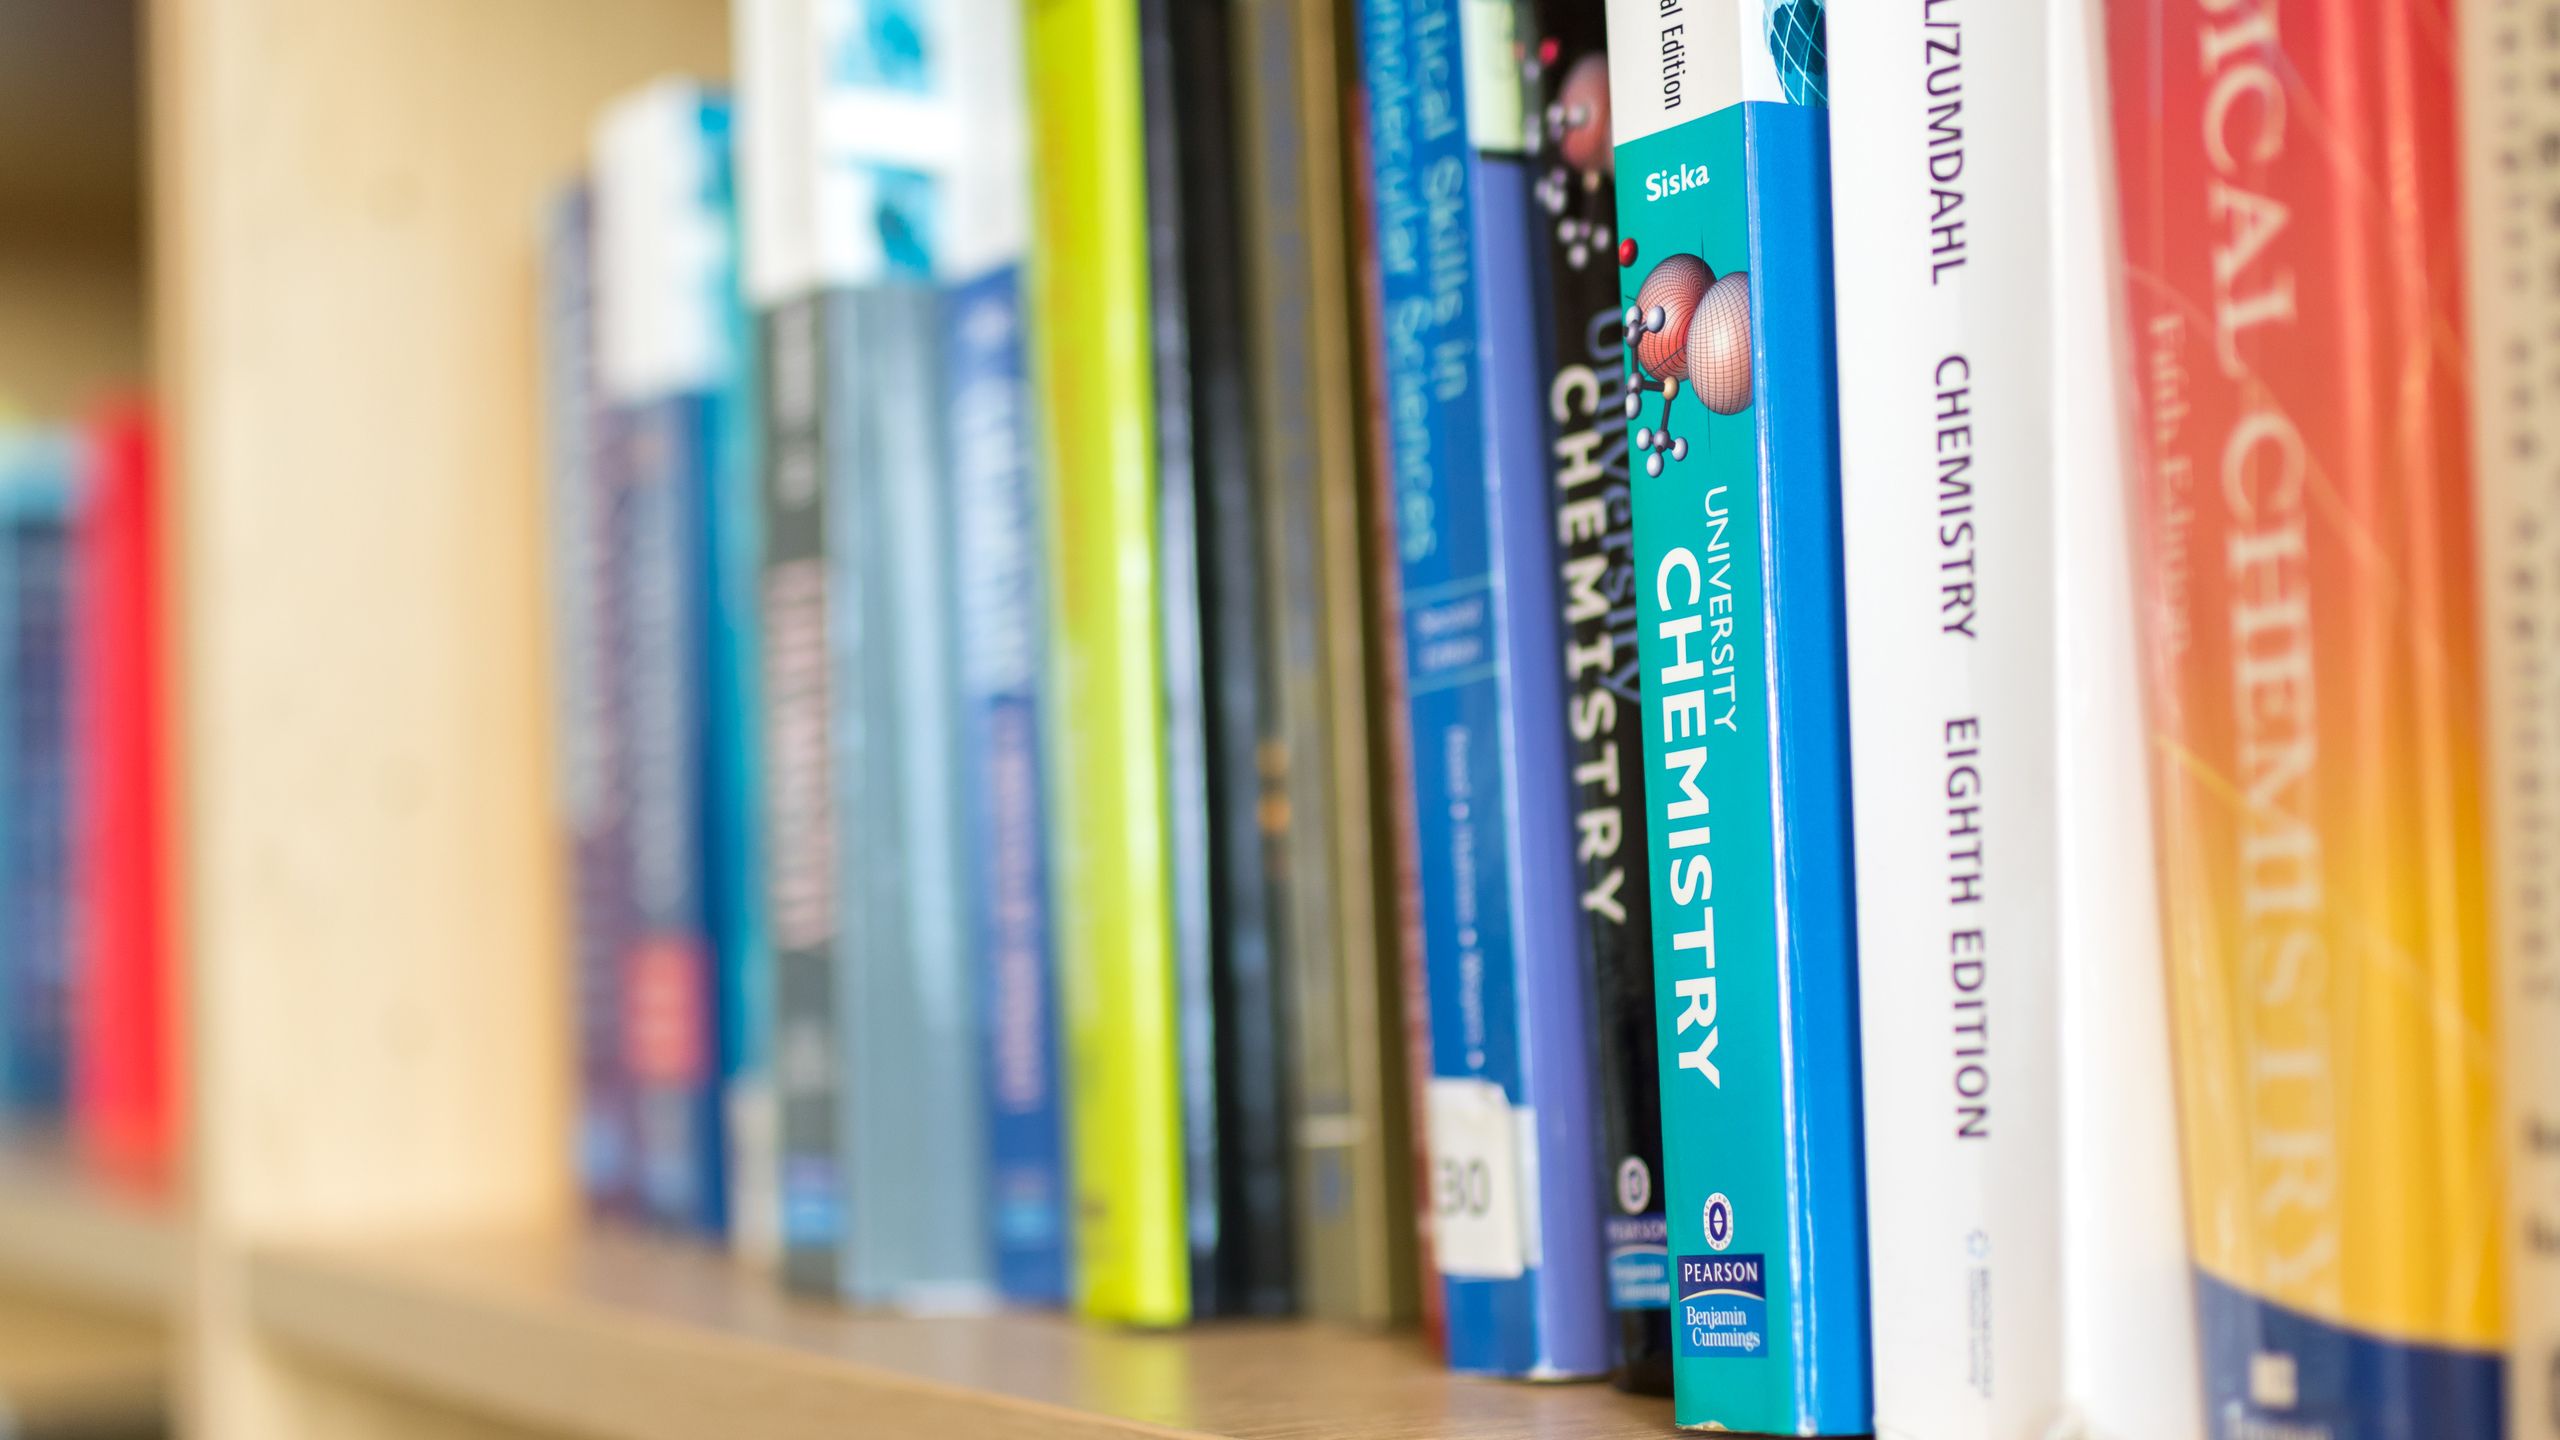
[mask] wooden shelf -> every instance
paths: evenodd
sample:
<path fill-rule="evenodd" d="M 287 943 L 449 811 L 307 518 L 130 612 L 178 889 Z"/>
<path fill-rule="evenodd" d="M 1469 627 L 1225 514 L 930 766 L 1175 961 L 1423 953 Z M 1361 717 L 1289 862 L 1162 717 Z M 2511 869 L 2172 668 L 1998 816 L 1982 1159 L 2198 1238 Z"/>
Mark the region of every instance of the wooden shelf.
<path fill-rule="evenodd" d="M 118 1188 L 83 1173 L 57 1146 L 15 1141 L 0 1150 L 0 1287 L 17 1294 L 59 1299 L 87 1309 L 165 1324 L 175 1313 L 183 1290 L 186 1250 L 183 1227 L 172 1205 Z"/>
<path fill-rule="evenodd" d="M 10 1300 L 0 1302 L 0 1422 L 8 1435 L 74 1435 L 98 1437 L 157 1434 L 167 1402 L 168 1340 L 164 1328 L 139 1321 Z"/>
<path fill-rule="evenodd" d="M 867 1315 L 789 1300 L 724 1256 L 642 1236 L 611 1231 L 574 1237 L 452 1240 L 350 1249 L 265 1249 L 248 1263 L 252 1320 L 268 1336 L 380 1385 L 541 1430 L 611 1440 L 836 1440 L 847 1433 L 984 1440 L 1102 1440 L 1106 1437 L 1374 1440 L 1632 1440 L 1669 1431 L 1669 1407 L 1593 1385 L 1534 1386 L 1450 1377 L 1412 1336 L 1369 1337 L 1307 1324 L 1223 1324 L 1172 1334 L 1130 1333 L 1029 1314 L 936 1318 Z"/>

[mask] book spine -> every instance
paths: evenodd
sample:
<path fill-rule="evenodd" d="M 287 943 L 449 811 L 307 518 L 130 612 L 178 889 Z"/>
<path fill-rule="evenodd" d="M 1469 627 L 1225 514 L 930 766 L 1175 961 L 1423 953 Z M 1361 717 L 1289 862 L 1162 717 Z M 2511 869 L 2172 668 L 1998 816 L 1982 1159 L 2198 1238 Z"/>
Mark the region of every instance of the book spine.
<path fill-rule="evenodd" d="M 1226 13 L 1221 7 L 1141 0 L 1142 68 L 1145 77 L 1162 550 L 1164 561 L 1169 754 L 1174 801 L 1176 929 L 1181 971 L 1193 1311 L 1200 1315 L 1281 1313 L 1291 1306 L 1289 1151 L 1282 1071 L 1286 1011 L 1280 988 L 1274 861 L 1261 822 L 1268 738 L 1277 730 L 1261 633 L 1262 570 L 1252 426 L 1247 397 Z"/>
<path fill-rule="evenodd" d="M 763 706 L 761 802 L 767 936 L 772 952 L 772 1134 L 779 1270 L 786 1286 L 802 1294 L 837 1294 L 846 1209 L 838 1137 L 839 1089 L 835 769 L 832 748 L 832 579 L 827 563 L 825 306 L 817 291 L 817 50 L 811 0 L 739 0 L 733 11 L 740 91 L 737 162 L 744 288 L 754 312 L 759 687 Z"/>
<path fill-rule="evenodd" d="M 1059 962 L 1068 1039 L 1070 1170 L 1075 1189 L 1076 1306 L 1092 1316 L 1144 1324 L 1181 1324 L 1190 1310 L 1170 847 L 1158 509 L 1143 103 L 1136 7 L 1127 0 L 1050 0 L 1031 9 L 1028 56 L 1036 114 L 1034 320 L 1050 569 L 1056 616 Z"/>
<path fill-rule="evenodd" d="M 1333 892 L 1337 879 L 1323 644 L 1327 596 L 1320 572 L 1317 452 L 1328 440 L 1321 427 L 1343 417 L 1327 407 L 1348 376 L 1320 377 L 1309 364 L 1315 327 L 1309 145 L 1300 84 L 1305 7 L 1282 0 L 1242 0 L 1232 17 L 1231 66 L 1237 85 L 1235 169 L 1241 174 L 1250 306 L 1253 434 L 1264 584 L 1261 640 L 1272 658 L 1279 729 L 1265 753 L 1266 809 L 1284 821 L 1266 840 L 1285 917 L 1283 957 L 1295 1020 L 1289 1054 L 1295 1274 L 1304 1312 L 1328 1320 L 1361 1323 L 1362 1209 L 1352 1164 L 1361 1124 L 1354 1110 L 1343 994 L 1345 962 L 1336 931 Z"/>
<path fill-rule="evenodd" d="M 1863 1434 L 1871 1425 L 1843 638 L 1825 110 L 1819 5 L 1735 6 L 1726 23 L 1684 24 L 1644 0 L 1613 0 L 1609 10 L 1623 284 L 1639 467 L 1635 514 L 1657 1008 L 1674 1295 L 1675 1409 L 1681 1425 L 1803 1435 Z"/>
<path fill-rule="evenodd" d="M 970 832 L 986 1039 L 981 1079 L 986 1103 L 995 1280 L 1006 1299 L 1036 1304 L 1063 1304 L 1068 1287 L 1067 1190 L 1051 910 L 1041 674 L 1047 618 L 1039 545 L 1041 536 L 1020 267 L 1009 263 L 954 288 L 949 299 L 949 416 L 955 513 L 969 518 L 961 530 L 958 563 L 964 747 L 977 762 L 968 768 Z"/>
<path fill-rule="evenodd" d="M 2131 495 L 2189 1221 L 2209 1428 L 2223 1434 L 2494 1436 L 2504 1430 L 2505 1210 L 2486 826 L 2466 384 L 2453 7 L 2264 0 L 2216 12 L 2139 0 L 2111 0 L 2108 38 L 2137 458 Z"/>
<path fill-rule="evenodd" d="M 21 878 L 21 853 L 32 853 L 28 838 L 45 823 L 28 776 L 33 767 L 29 701 L 22 698 L 30 682 L 24 657 L 30 649 L 19 576 L 32 536 L 24 512 L 36 483 L 28 457 L 33 448 L 22 435 L 0 433 L 0 956 L 11 957 L 0 965 L 0 1122 L 19 1114 L 49 1112 L 31 1093 L 24 1057 L 32 1053 L 36 1014 L 34 978 L 42 969 L 43 953 L 30 943 L 45 921 L 33 906 L 41 902 Z"/>
<path fill-rule="evenodd" d="M 938 1309 L 978 1301 L 990 1290 L 975 985 L 959 883 L 961 795 L 949 513 L 945 488 L 918 478 L 947 475 L 942 294 L 934 285 L 888 284 L 831 291 L 828 456 L 833 581 L 839 814 L 864 817 L 859 833 L 841 837 L 839 891 L 859 904 L 840 940 L 846 1181 L 849 1219 L 845 1290 L 856 1299 Z"/>
<path fill-rule="evenodd" d="M 146 1181 L 165 1179 L 172 1156 L 177 1080 L 184 1072 L 173 1013 L 171 938 L 167 926 L 166 765 L 161 577 L 162 505 L 153 422 L 137 403 L 112 405 L 89 429 L 87 482 L 75 555 L 74 713 L 88 743 L 74 785 L 77 925 L 69 1045 L 71 1119 L 82 1152 L 106 1173 Z"/>
<path fill-rule="evenodd" d="M 1371 541 L 1392 533 L 1392 519 L 1374 493 L 1385 468 L 1364 429 L 1374 416 L 1373 353 L 1365 343 L 1377 308 L 1354 263 L 1370 232 L 1368 207 L 1357 189 L 1368 169 L 1353 133 L 1366 133 L 1349 0 L 1299 0 L 1306 20 L 1300 70 L 1314 318 L 1309 353 L 1320 395 L 1333 397 L 1318 422 L 1319 526 L 1334 872 L 1332 888 L 1352 1105 L 1359 1127 L 1351 1154 L 1352 1196 L 1359 1207 L 1361 1314 L 1370 1324 L 1402 1324 L 1429 1302 L 1428 1339 L 1437 1349 L 1437 1285 L 1425 1286 L 1416 1200 L 1416 1095 L 1410 1064 L 1423 1029 L 1405 1005 L 1405 878 L 1412 871 L 1410 828 L 1399 828 L 1397 798 L 1410 792 L 1391 755 L 1405 707 L 1378 682 L 1380 674 L 1401 675 L 1401 660 L 1383 661 L 1379 650 L 1398 625 L 1375 592 L 1393 558 L 1390 544 L 1373 555 Z"/>
<path fill-rule="evenodd" d="M 2051 391 L 2050 283 L 2046 12 L 1983 14 L 1968 0 L 1941 1 L 1828 29 L 1832 235 L 1837 304 L 1843 533 L 1862 991 L 1864 1103 L 1877 1429 L 1898 1435 L 1996 1440 L 2039 1436 L 2063 1411 L 2062 1158 L 2057 877 L 2060 774 L 2056 764 L 2057 575 L 2089 560 L 2055 548 Z"/>
<path fill-rule="evenodd" d="M 2545 278 L 2560 270 L 2560 229 L 2516 217 L 2549 216 L 2560 203 L 2560 167 L 2543 145 L 2560 127 L 2560 92 L 2544 82 L 2560 65 L 2560 37 L 2543 14 L 2515 0 L 2466 0 L 2455 7 L 2464 103 L 2465 215 L 2470 285 L 2471 441 L 2477 467 L 2476 529 L 2485 668 L 2499 1013 L 2504 1029 L 2508 1276 L 2511 1309 L 2509 1435 L 2514 1440 L 2560 1438 L 2560 947 L 2560 899 L 2546 882 L 2560 871 L 2560 684 L 2549 657 L 2560 628 L 2560 487 L 2548 458 L 2560 444 L 2560 305 Z"/>
<path fill-rule="evenodd" d="M 1287 963 L 1292 992 L 1296 1276 L 1305 1313 L 1337 1322 L 1384 1326 L 1411 1308 L 1410 1213 L 1398 1180 L 1408 1157 L 1386 1112 L 1388 1051 L 1402 1042 L 1382 1027 L 1380 899 L 1376 875 L 1378 817 L 1366 713 L 1369 689 L 1347 273 L 1337 34 L 1332 0 L 1253 0 L 1237 9 L 1232 37 L 1242 130 L 1239 172 L 1254 178 L 1244 194 L 1251 280 L 1255 421 L 1267 572 L 1265 635 L 1279 668 L 1285 845 L 1273 847 L 1286 872 Z"/>
<path fill-rule="evenodd" d="M 727 1198 L 721 962 L 710 909 L 716 833 L 712 820 L 714 506 L 740 362 L 727 304 L 737 282 L 731 233 L 728 101 L 689 82 L 667 80 L 617 101 L 598 123 L 595 151 L 599 379 L 614 435 L 620 555 L 628 567 L 622 682 L 629 732 L 618 757 L 629 802 L 628 886 L 635 924 L 617 973 L 623 1062 L 632 1090 L 635 1136 L 633 1181 L 640 1211 L 663 1222 L 726 1235 Z"/>
<path fill-rule="evenodd" d="M 612 423 L 621 429 L 630 597 L 626 646 L 630 733 L 623 782 L 631 793 L 629 881 L 636 923 L 617 974 L 623 1053 L 635 1115 L 634 1185 L 639 1209 L 654 1220 L 718 1233 L 723 1227 L 718 1179 L 716 966 L 702 885 L 704 723 L 701 662 L 707 645 L 701 520 L 708 499 L 700 471 L 701 417 L 696 397 L 670 396 L 624 404 Z"/>
<path fill-rule="evenodd" d="M 0 977 L 0 1112 L 44 1120 L 60 1119 L 65 1097 L 70 938 L 75 913 L 68 893 L 74 724 L 70 712 L 71 539 L 68 514 L 77 461 L 76 445 L 67 440 L 27 438 L 0 445 L 0 648 L 0 825 L 0 953 L 8 957 L 7 973 Z"/>
<path fill-rule="evenodd" d="M 1535 7 L 1536 39 L 1527 49 L 1538 108 L 1532 122 L 1532 223 L 1538 232 L 1550 331 L 1543 392 L 1559 548 L 1573 793 L 1571 823 L 1581 959 L 1591 999 L 1599 1091 L 1602 1228 L 1614 1346 L 1612 1380 L 1623 1389 L 1668 1394 L 1672 1385 L 1659 1083 L 1654 1035 L 1650 889 L 1643 876 L 1646 828 L 1640 772 L 1642 687 L 1637 656 L 1628 424 L 1623 379 L 1624 324 L 1618 291 L 1605 13 L 1597 6 L 1545 0 Z"/>
<path fill-rule="evenodd" d="M 2054 552 L 2069 562 L 2055 566 L 2057 838 L 2055 881 L 2059 971 L 2062 1360 L 2069 1415 L 2054 1428 L 2096 1440 L 2201 1440 L 2205 1434 L 2180 1182 L 2175 1091 L 2136 652 L 2123 415 L 2116 383 L 2116 313 L 2110 250 L 2111 162 L 2100 0 L 2067 0 L 2049 10 L 2051 135 Z"/>
<path fill-rule="evenodd" d="M 761 463 L 763 688 L 766 708 L 765 812 L 771 933 L 775 950 L 775 1054 L 809 1058 L 776 1067 L 781 1259 L 785 1282 L 802 1293 L 836 1294 L 846 1205 L 838 1143 L 840 1109 L 837 1015 L 836 766 L 832 740 L 832 578 L 827 563 L 828 488 L 825 483 L 824 305 L 809 293 L 777 303 L 760 317 L 763 386 Z"/>
<path fill-rule="evenodd" d="M 1544 1377 L 1598 1374 L 1609 1368 L 1602 1311 L 1587 1002 L 1573 955 L 1561 661 L 1534 341 L 1514 320 L 1511 303 L 1530 294 L 1526 179 L 1517 156 L 1522 104 L 1510 30 L 1492 12 L 1434 0 L 1369 0 L 1363 7 L 1396 500 L 1432 1033 L 1429 1138 L 1450 1363 L 1462 1371 Z"/>
<path fill-rule="evenodd" d="M 564 193 L 551 212 L 545 267 L 546 440 L 549 475 L 552 616 L 560 803 L 572 882 L 570 940 L 578 1032 L 577 1166 L 586 1203 L 604 1212 L 626 1207 L 631 1197 L 631 1111 L 622 1069 L 617 967 L 629 936 L 624 793 L 616 783 L 624 716 L 616 703 L 618 650 L 608 639 L 626 632 L 613 613 L 627 568 L 611 545 L 613 512 L 595 367 L 594 223 L 592 190 L 583 183 Z"/>
<path fill-rule="evenodd" d="M 720 117 L 710 191 L 728 261 L 728 280 L 714 299 L 728 363 L 707 399 L 703 457 L 710 479 L 704 534 L 707 567 L 706 771 L 706 910 L 718 966 L 724 1187 L 731 1248 L 752 1263 L 770 1264 L 779 1251 L 772 1083 L 773 955 L 767 926 L 762 828 L 762 719 L 759 602 L 758 384 L 754 322 L 737 279 L 744 231 L 734 156 L 735 108 Z"/>
<path fill-rule="evenodd" d="M 1346 45 L 1343 116 L 1352 207 L 1351 236 L 1358 267 L 1360 343 L 1356 356 L 1362 381 L 1360 490 L 1363 504 L 1363 592 L 1372 614 L 1366 724 L 1380 767 L 1381 842 L 1375 874 L 1388 902 L 1380 919 L 1392 959 L 1393 1002 L 1401 1023 L 1400 1066 L 1419 1321 L 1432 1348 L 1446 1353 L 1445 1294 L 1436 1263 L 1426 1108 L 1432 1065 L 1411 733 L 1405 719 L 1408 710 L 1397 501 L 1390 436 L 1383 283 L 1375 205 L 1376 183 L 1364 49 L 1356 40 Z M 1336 11 L 1347 33 L 1358 33 L 1357 0 Z"/>

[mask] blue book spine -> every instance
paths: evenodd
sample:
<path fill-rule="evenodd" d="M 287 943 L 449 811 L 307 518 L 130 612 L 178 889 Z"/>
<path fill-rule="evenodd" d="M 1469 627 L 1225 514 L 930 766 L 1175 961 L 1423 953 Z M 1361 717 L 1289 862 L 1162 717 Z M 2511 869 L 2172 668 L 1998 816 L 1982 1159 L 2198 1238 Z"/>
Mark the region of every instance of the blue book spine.
<path fill-rule="evenodd" d="M 69 771 L 74 727 L 68 721 L 69 502 L 77 451 L 66 438 L 31 439 L 0 465 L 0 648 L 0 814 L 0 1110 L 37 1119 L 59 1118 L 65 1098 L 69 949 Z"/>
<path fill-rule="evenodd" d="M 1658 1049 L 1663 1107 L 1676 1418 L 1685 1427 L 1804 1436 L 1868 1435 L 1872 1428 L 1865 1221 L 1827 141 L 1821 7 L 1806 0 L 1747 7 L 1739 24 L 1710 28 L 1671 87 L 1661 60 L 1686 35 L 1649 0 L 1611 0 L 1613 88 L 1631 421 L 1639 454 L 1634 510 Z"/>
<path fill-rule="evenodd" d="M 613 610 L 616 702 L 628 726 L 613 759 L 628 804 L 627 857 L 632 928 L 614 975 L 623 1065 L 633 1106 L 633 1183 L 639 1210 L 658 1221 L 717 1235 L 728 1230 L 726 1083 L 735 1068 L 735 1032 L 724 1014 L 733 982 L 718 905 L 737 894 L 737 839 L 714 782 L 722 773 L 721 689 L 737 659 L 718 644 L 721 587 L 736 547 L 720 521 L 732 506 L 744 424 L 729 108 L 724 98 L 684 82 L 664 82 L 615 105 L 600 126 L 596 185 L 601 367 L 606 404 L 611 524 L 627 591 Z"/>
<path fill-rule="evenodd" d="M 1503 10 L 1451 0 L 1363 0 L 1362 36 L 1369 95 L 1391 467 L 1402 586 L 1433 1071 L 1427 1101 L 1432 1197 L 1450 1363 L 1459 1371 L 1544 1378 L 1604 1374 L 1610 1361 L 1598 1227 L 1597 1148 L 1588 1007 L 1575 938 L 1578 897 L 1569 839 L 1562 659 L 1531 258 L 1521 72 Z"/>
<path fill-rule="evenodd" d="M 996 1285 L 1007 1299 L 1029 1304 L 1062 1305 L 1067 1297 L 1066 1177 L 1054 963 L 1050 929 L 1041 678 L 1043 637 L 1047 634 L 1020 267 L 1009 263 L 953 287 L 948 297 L 950 450 L 956 514 L 966 519 L 957 542 L 961 668 L 975 948 L 980 971 L 991 1234 Z"/>
<path fill-rule="evenodd" d="M 620 858 L 626 813 L 612 760 L 620 742 L 622 717 L 611 678 L 617 655 L 608 640 L 621 630 L 608 619 L 625 572 L 607 541 L 614 531 L 600 445 L 600 400 L 597 386 L 593 198 L 589 186 L 578 183 L 559 196 L 549 216 L 544 266 L 544 360 L 557 785 L 571 883 L 569 933 L 578 1041 L 575 1162 L 582 1194 L 590 1205 L 609 1212 L 629 1202 L 632 1140 L 628 1091 L 621 1063 L 618 968 L 628 932 L 627 865 Z"/>
<path fill-rule="evenodd" d="M 654 1220 L 715 1233 L 724 1231 L 717 961 L 709 927 L 706 682 L 708 643 L 706 538 L 708 404 L 701 395 L 680 395 L 627 406 L 615 417 L 626 471 L 626 561 L 631 568 L 628 647 L 629 724 L 625 779 L 630 797 L 630 881 L 636 927 L 618 974 L 624 1057 L 635 1111 L 635 1183 L 639 1207 Z"/>
<path fill-rule="evenodd" d="M 707 397 L 704 459 L 711 477 L 705 518 L 708 624 L 705 895 L 718 969 L 728 1222 L 733 1240 L 744 1253 L 769 1257 L 779 1244 L 779 1158 L 770 1057 L 775 1008 L 773 947 L 768 927 L 763 858 L 762 671 L 760 611 L 761 515 L 754 329 L 741 288 L 732 282 L 716 296 L 730 362 Z M 719 150 L 708 184 L 732 256 L 740 251 L 737 199 L 725 111 L 718 119 Z"/>

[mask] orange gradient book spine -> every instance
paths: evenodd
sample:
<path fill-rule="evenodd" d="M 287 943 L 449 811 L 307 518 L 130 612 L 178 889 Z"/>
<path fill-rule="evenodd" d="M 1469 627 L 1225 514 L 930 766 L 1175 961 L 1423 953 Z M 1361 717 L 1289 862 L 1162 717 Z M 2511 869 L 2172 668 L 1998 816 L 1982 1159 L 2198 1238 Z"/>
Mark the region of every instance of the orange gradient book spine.
<path fill-rule="evenodd" d="M 2450 0 L 2109 0 L 2109 23 L 2136 461 L 2132 507 L 2187 1196 L 2210 1434 L 2295 1440 L 2485 1440 L 2499 1433 L 2503 1400 L 2502 1191 L 2465 374 L 2458 97 Z"/>

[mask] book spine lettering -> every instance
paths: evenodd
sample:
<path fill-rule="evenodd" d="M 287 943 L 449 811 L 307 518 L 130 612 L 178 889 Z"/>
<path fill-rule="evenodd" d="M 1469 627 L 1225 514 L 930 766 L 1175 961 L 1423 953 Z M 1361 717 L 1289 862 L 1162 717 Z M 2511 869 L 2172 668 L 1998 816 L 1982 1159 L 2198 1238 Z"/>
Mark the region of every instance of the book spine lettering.
<path fill-rule="evenodd" d="M 2496 1436 L 2504 1427 L 2505 1240 L 2481 711 L 2463 334 L 2457 97 L 2449 3 L 2368 7 L 2321 0 L 2255 0 L 2216 10 L 2146 0 L 2111 0 L 2108 35 L 2136 463 L 2131 479 L 2143 665 L 2207 1424 L 2217 1434 Z"/>
<path fill-rule="evenodd" d="M 1844 669 L 1822 9 L 1816 4 L 1737 5 L 1730 24 L 1686 25 L 1644 0 L 1612 0 L 1609 11 L 1622 285 L 1636 449 L 1635 540 L 1655 936 L 1654 965 L 1667 1182 L 1676 1418 L 1686 1426 L 1804 1435 L 1864 1435 L 1871 1426 L 1847 722 Z"/>
<path fill-rule="evenodd" d="M 1587 1018 L 1575 955 L 1565 805 L 1561 645 L 1553 596 L 1554 563 L 1532 339 L 1486 309 L 1485 295 L 1527 294 L 1526 183 L 1517 157 L 1479 153 L 1485 140 L 1518 145 L 1518 73 L 1488 15 L 1439 0 L 1367 0 L 1363 20 L 1398 549 L 1432 1039 L 1428 1137 L 1450 1360 L 1461 1371 L 1551 1377 L 1605 1372 Z"/>

